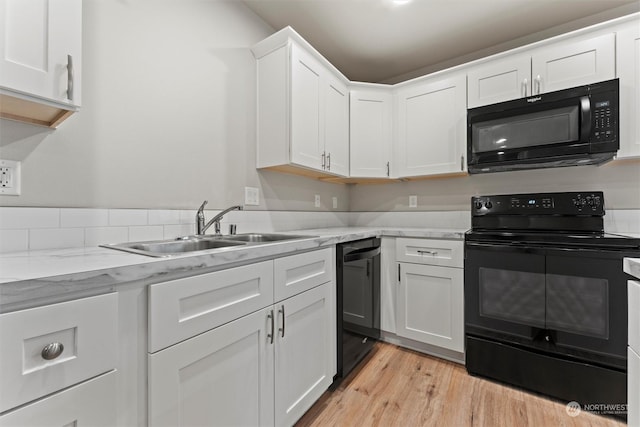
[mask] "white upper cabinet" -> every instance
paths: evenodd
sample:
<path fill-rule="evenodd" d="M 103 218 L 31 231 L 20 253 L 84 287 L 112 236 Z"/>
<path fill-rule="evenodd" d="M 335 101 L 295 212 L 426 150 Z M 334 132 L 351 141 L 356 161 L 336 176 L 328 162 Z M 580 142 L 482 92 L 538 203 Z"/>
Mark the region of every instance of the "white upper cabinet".
<path fill-rule="evenodd" d="M 325 168 L 328 172 L 342 176 L 349 176 L 349 93 L 347 85 L 343 82 L 330 74 L 327 74 L 327 79 L 323 88 L 325 99 L 325 121 L 324 132 Z"/>
<path fill-rule="evenodd" d="M 466 143 L 466 81 L 464 73 L 450 73 L 402 86 L 396 93 L 397 119 L 397 176 L 406 177 L 458 173 L 466 171 L 465 153 Z"/>
<path fill-rule="evenodd" d="M 68 115 L 67 111 L 75 111 L 81 105 L 81 89 L 82 5 L 81 0 L 0 0 L 0 20 L 2 27 L 0 34 L 0 91 L 1 117 L 54 127 Z"/>
<path fill-rule="evenodd" d="M 620 147 L 617 158 L 640 157 L 640 124 L 638 120 L 640 116 L 640 23 L 632 22 L 623 27 L 617 34 L 616 54 L 617 62 L 617 74 L 620 84 Z"/>
<path fill-rule="evenodd" d="M 532 85 L 533 94 L 545 93 L 615 78 L 615 34 L 611 33 L 595 37 L 566 41 L 536 49 L 532 54 Z"/>
<path fill-rule="evenodd" d="M 349 102 L 347 80 L 329 68 L 325 61 L 290 28 L 286 28 L 255 46 L 253 50 L 257 60 L 258 88 L 258 121 L 257 138 L 258 142 L 257 167 L 291 171 L 291 167 L 315 171 L 317 176 L 328 175 L 347 176 L 349 161 Z"/>
<path fill-rule="evenodd" d="M 611 33 L 597 36 L 575 38 L 543 46 L 526 53 L 516 54 L 487 62 L 470 69 L 468 73 L 468 107 L 470 108 L 568 88 L 615 78 L 615 35 Z"/>
<path fill-rule="evenodd" d="M 471 69 L 468 73 L 468 107 L 471 108 L 523 97 L 531 95 L 531 58 L 527 53 L 494 60 Z"/>
<path fill-rule="evenodd" d="M 392 151 L 392 106 L 393 98 L 390 88 L 364 88 L 351 89 L 350 98 L 350 177 L 379 178 L 390 177 Z"/>
<path fill-rule="evenodd" d="M 299 165 L 317 169 L 321 167 L 324 150 L 320 135 L 320 126 L 322 87 L 321 75 L 324 74 L 322 67 L 314 58 L 293 44 L 290 49 L 291 65 L 291 105 L 290 109 L 291 123 L 291 162 Z"/>

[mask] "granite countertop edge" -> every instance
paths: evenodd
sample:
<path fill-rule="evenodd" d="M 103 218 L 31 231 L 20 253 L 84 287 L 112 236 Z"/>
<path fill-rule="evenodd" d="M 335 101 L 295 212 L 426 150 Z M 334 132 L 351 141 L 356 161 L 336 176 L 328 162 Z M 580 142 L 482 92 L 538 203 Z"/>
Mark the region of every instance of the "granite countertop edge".
<path fill-rule="evenodd" d="M 160 258 L 150 257 L 99 247 L 62 249 L 0 254 L 0 313 L 4 313 L 116 291 L 122 285 L 142 282 L 146 285 L 191 275 L 205 273 L 248 263 L 332 246 L 341 243 L 372 237 L 406 237 L 462 240 L 466 230 L 458 229 L 407 228 L 397 227 L 336 227 L 315 229 L 293 230 L 281 233 L 314 236 L 309 238 L 267 244 L 228 248 L 209 252 Z"/>

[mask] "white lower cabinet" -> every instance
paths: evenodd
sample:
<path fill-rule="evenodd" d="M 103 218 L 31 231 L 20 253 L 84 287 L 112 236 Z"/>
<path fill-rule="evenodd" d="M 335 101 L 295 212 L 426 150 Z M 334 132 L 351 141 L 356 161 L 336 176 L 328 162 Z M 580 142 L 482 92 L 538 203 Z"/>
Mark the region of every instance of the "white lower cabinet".
<path fill-rule="evenodd" d="M 327 389 L 333 380 L 333 360 L 336 354 L 335 347 L 335 334 L 332 321 L 335 311 L 332 311 L 330 282 L 288 299 L 276 305 L 275 372 L 275 426 L 292 426 Z"/>
<path fill-rule="evenodd" d="M 438 239 L 397 238 L 395 247 L 397 264 L 396 321 L 396 335 L 429 345 L 459 353 L 464 352 L 463 251 L 463 241 Z"/>
<path fill-rule="evenodd" d="M 149 407 L 149 426 L 289 426 L 294 424 L 328 388 L 336 371 L 335 289 L 333 260 L 336 253 L 331 249 L 324 249 L 150 286 L 149 329 L 157 334 L 155 342 L 163 345 L 149 347 L 148 363 Z M 171 326 L 179 317 L 175 308 L 195 299 L 199 321 L 187 327 Z M 214 303 L 211 295 L 227 297 Z M 227 310 L 224 300 L 233 306 Z"/>
<path fill-rule="evenodd" d="M 627 422 L 630 427 L 640 427 L 640 325 L 640 316 L 639 312 L 640 306 L 640 281 L 628 281 L 628 369 L 627 373 L 628 381 L 628 400 L 627 404 L 628 416 Z"/>
<path fill-rule="evenodd" d="M 149 356 L 149 421 L 152 426 L 188 426 L 273 425 L 284 426 L 293 425 L 315 402 L 330 385 L 333 378 L 332 359 L 335 355 L 333 343 L 335 336 L 331 328 L 331 313 L 330 282 L 290 298 L 274 306 L 260 310 Z"/>
<path fill-rule="evenodd" d="M 149 356 L 149 424 L 155 426 L 271 425 L 273 418 L 273 351 L 268 334 L 270 330 L 270 321 L 267 317 L 272 313 L 272 309 L 264 309 Z"/>
<path fill-rule="evenodd" d="M 630 346 L 628 349 L 628 415 L 627 424 L 631 427 L 640 427 L 640 357 Z"/>
<path fill-rule="evenodd" d="M 399 263 L 400 273 L 400 283 L 398 289 L 396 328 L 398 336 L 409 338 L 414 340 L 460 352 L 464 350 L 463 343 L 464 328 L 463 321 L 463 269 L 405 263 Z"/>
<path fill-rule="evenodd" d="M 105 374 L 17 409 L 0 416 L 0 427 L 30 427 L 37 426 L 66 427 L 70 426 L 77 427 L 111 427 L 117 425 L 116 390 L 116 370 Z"/>

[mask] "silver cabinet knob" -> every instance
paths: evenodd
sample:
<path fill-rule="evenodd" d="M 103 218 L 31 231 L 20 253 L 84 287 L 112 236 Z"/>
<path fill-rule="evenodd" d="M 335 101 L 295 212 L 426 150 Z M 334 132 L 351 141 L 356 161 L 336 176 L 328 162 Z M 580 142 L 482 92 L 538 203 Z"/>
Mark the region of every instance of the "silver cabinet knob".
<path fill-rule="evenodd" d="M 58 342 L 54 342 L 47 345 L 42 349 L 41 355 L 43 359 L 48 360 L 52 360 L 58 357 L 63 353 L 64 349 L 64 345 Z"/>

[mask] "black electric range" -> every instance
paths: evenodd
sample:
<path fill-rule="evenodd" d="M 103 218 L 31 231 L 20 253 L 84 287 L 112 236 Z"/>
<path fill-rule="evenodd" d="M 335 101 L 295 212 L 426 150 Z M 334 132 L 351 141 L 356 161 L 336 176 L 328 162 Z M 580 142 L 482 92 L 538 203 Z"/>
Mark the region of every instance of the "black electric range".
<path fill-rule="evenodd" d="M 621 270 L 623 257 L 640 257 L 640 237 L 604 232 L 605 202 L 603 192 L 567 192 L 480 196 L 471 199 L 472 229 L 465 234 L 465 322 L 466 366 L 469 373 L 501 381 L 571 402 L 583 404 L 609 404 L 608 408 L 619 408 L 626 403 L 627 292 L 626 283 L 630 277 Z M 624 413 L 606 414 L 625 418 Z"/>

